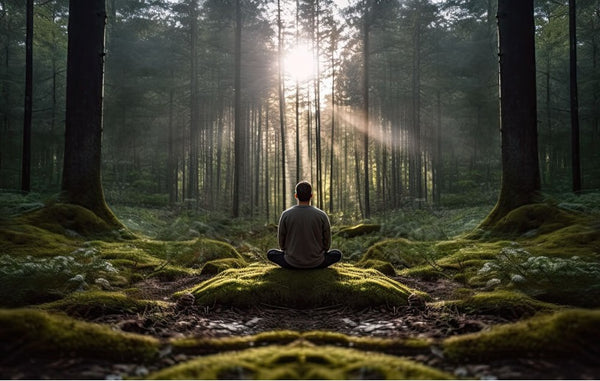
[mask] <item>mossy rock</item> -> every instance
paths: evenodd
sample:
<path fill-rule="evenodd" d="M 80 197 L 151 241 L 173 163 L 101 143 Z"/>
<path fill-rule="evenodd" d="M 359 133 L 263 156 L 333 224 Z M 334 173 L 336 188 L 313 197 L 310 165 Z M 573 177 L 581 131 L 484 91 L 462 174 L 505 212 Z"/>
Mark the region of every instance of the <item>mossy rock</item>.
<path fill-rule="evenodd" d="M 160 345 L 158 340 L 151 337 L 116 331 L 108 326 L 79 321 L 60 314 L 53 314 L 39 310 L 25 309 L 0 310 L 0 345 L 4 353 L 12 353 L 17 350 L 27 356 L 42 356 L 46 358 L 57 358 L 62 356 L 71 358 L 86 357 L 107 360 L 132 362 L 137 361 L 149 362 L 157 359 Z"/>
<path fill-rule="evenodd" d="M 220 273 L 231 268 L 241 268 L 247 266 L 247 264 L 244 260 L 235 258 L 224 258 L 206 262 L 200 271 L 200 275 L 215 275 Z"/>
<path fill-rule="evenodd" d="M 229 269 L 188 291 L 195 295 L 197 304 L 206 305 L 217 304 L 240 307 L 246 307 L 264 304 L 298 308 L 309 308 L 336 305 L 346 305 L 358 308 L 380 305 L 391 305 L 395 306 L 406 305 L 408 296 L 412 293 L 419 293 L 395 281 L 372 269 L 362 269 L 347 265 L 339 265 L 324 269 L 302 270 L 291 270 L 263 264 L 257 264 L 240 269 Z M 176 293 L 176 297 L 183 293 Z"/>
<path fill-rule="evenodd" d="M 525 234 L 533 236 L 536 235 L 546 234 L 573 224 L 578 219 L 577 215 L 573 213 L 546 203 L 537 203 L 525 205 L 511 211 L 493 226 L 486 228 L 492 233 L 498 235 L 514 236 L 517 237 Z"/>
<path fill-rule="evenodd" d="M 534 299 L 524 294 L 510 291 L 498 290 L 500 291 L 478 293 L 460 300 L 440 302 L 433 306 L 442 306 L 454 308 L 460 312 L 472 314 L 486 314 L 499 316 L 507 318 L 519 318 L 532 316 L 539 312 L 546 312 L 556 310 L 557 306 L 549 303 L 545 303 Z"/>
<path fill-rule="evenodd" d="M 463 363 L 467 361 L 498 361 L 503 359 L 530 358 L 543 359 L 564 358 L 576 358 L 589 361 L 596 364 L 600 351 L 600 310 L 564 310 L 553 314 L 541 315 L 515 323 L 496 326 L 489 330 L 471 334 L 451 337 L 443 341 L 444 356 L 451 361 Z"/>
<path fill-rule="evenodd" d="M 428 242 L 416 242 L 402 238 L 391 239 L 376 243 L 370 247 L 358 263 L 370 260 L 386 261 L 390 263 L 395 267 L 400 268 L 408 268 L 426 263 L 428 259 L 432 259 L 432 252 L 433 254 L 432 244 Z"/>
<path fill-rule="evenodd" d="M 286 346 L 276 345 L 233 352 L 227 352 L 198 358 L 160 371 L 150 375 L 149 379 L 366 379 L 442 379 L 455 378 L 448 374 L 403 358 L 388 355 L 330 346 L 315 347 L 302 341 L 298 341 Z"/>
<path fill-rule="evenodd" d="M 344 238 L 352 238 L 357 236 L 369 234 L 379 232 L 381 229 L 381 225 L 377 224 L 359 224 L 354 226 L 341 228 L 336 234 L 337 235 Z"/>
<path fill-rule="evenodd" d="M 129 314 L 140 313 L 154 309 L 158 309 L 167 306 L 155 301 L 134 299 L 119 292 L 95 291 L 89 291 L 87 292 L 75 292 L 62 299 L 52 302 L 40 305 L 39 308 L 52 311 L 61 311 L 73 316 L 86 318 L 90 319 L 110 314 Z"/>
<path fill-rule="evenodd" d="M 375 259 L 369 259 L 367 260 L 361 261 L 355 265 L 361 268 L 371 268 L 376 270 L 388 276 L 396 276 L 396 271 L 392 264 L 388 262 Z"/>

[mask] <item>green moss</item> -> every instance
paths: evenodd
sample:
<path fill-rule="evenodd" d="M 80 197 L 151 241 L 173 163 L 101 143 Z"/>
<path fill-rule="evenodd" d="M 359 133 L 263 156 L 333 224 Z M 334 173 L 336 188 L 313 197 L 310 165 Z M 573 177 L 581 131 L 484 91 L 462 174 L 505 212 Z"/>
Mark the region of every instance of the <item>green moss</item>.
<path fill-rule="evenodd" d="M 79 356 L 118 361 L 128 361 L 137 360 L 147 362 L 154 360 L 158 357 L 159 341 L 150 337 L 116 331 L 108 326 L 78 321 L 63 315 L 52 314 L 38 310 L 22 309 L 15 310 L 0 310 L 0 341 L 4 343 L 10 353 L 14 350 L 18 350 L 30 356 L 58 357 L 63 356 L 75 357 Z"/>
<path fill-rule="evenodd" d="M 0 222 L 0 252 L 14 255 L 25 256 L 30 255 L 34 257 L 46 257 L 56 255 L 63 255 L 74 250 L 79 246 L 81 241 L 58 234 L 53 233 L 38 227 L 12 220 Z"/>
<path fill-rule="evenodd" d="M 409 268 L 414 266 L 423 264 L 435 258 L 434 251 L 430 242 L 418 242 L 412 241 L 402 238 L 390 239 L 377 243 L 370 247 L 362 258 L 359 263 L 369 260 L 377 260 L 390 262 L 394 266 L 398 268 Z"/>
<path fill-rule="evenodd" d="M 412 293 L 416 292 L 372 269 L 361 269 L 348 265 L 338 265 L 327 269 L 305 270 L 290 270 L 262 264 L 255 264 L 245 268 L 227 270 L 190 290 L 196 297 L 196 303 L 203 305 L 221 304 L 240 307 L 264 304 L 301 308 L 336 305 L 346 305 L 360 308 L 377 305 L 406 305 L 408 296 Z"/>
<path fill-rule="evenodd" d="M 379 379 L 439 379 L 452 378 L 452 376 L 431 368 L 394 356 L 329 346 L 315 347 L 301 340 L 286 346 L 269 346 L 262 348 L 255 348 L 237 352 L 229 352 L 197 358 L 150 375 L 150 379 L 238 379 L 242 378 L 257 379 L 346 379 L 375 377 Z"/>
<path fill-rule="evenodd" d="M 596 255 L 600 252 L 600 229 L 590 223 L 578 223 L 573 225 L 556 230 L 551 233 L 538 236 L 533 239 L 530 244 L 530 252 L 535 255 L 539 255 L 568 257 L 577 256 L 585 258 L 595 259 Z"/>
<path fill-rule="evenodd" d="M 371 268 L 376 270 L 388 276 L 396 276 L 396 271 L 392 264 L 388 262 L 374 259 L 367 259 L 369 260 L 364 260 L 357 263 L 356 266 L 362 268 Z"/>
<path fill-rule="evenodd" d="M 344 238 L 351 238 L 362 235 L 374 233 L 381 231 L 381 225 L 375 224 L 359 224 L 354 226 L 341 228 L 336 234 L 337 235 Z"/>
<path fill-rule="evenodd" d="M 136 246 L 156 257 L 167 260 L 174 265 L 193 268 L 201 268 L 204 263 L 213 260 L 227 258 L 234 258 L 243 261 L 243 257 L 238 253 L 234 247 L 227 243 L 216 240 L 204 238 L 199 238 L 195 240 L 183 241 L 165 241 L 145 240 L 136 242 Z"/>
<path fill-rule="evenodd" d="M 573 224 L 579 218 L 576 214 L 546 203 L 536 203 L 522 206 L 511 211 L 492 226 L 486 226 L 486 230 L 494 235 L 513 236 L 517 237 L 526 233 L 533 235 L 546 234 L 559 229 Z"/>
<path fill-rule="evenodd" d="M 460 312 L 472 314 L 487 314 L 511 318 L 518 318 L 531 316 L 541 311 L 551 311 L 557 309 L 557 305 L 541 302 L 521 293 L 509 291 L 495 291 L 493 292 L 484 292 L 469 296 L 461 300 L 447 301 L 438 303 L 437 306 L 451 307 L 456 309 Z"/>
<path fill-rule="evenodd" d="M 301 338 L 302 334 L 296 331 L 282 330 L 270 331 L 248 336 L 213 338 L 199 337 L 177 338 L 170 341 L 174 353 L 183 353 L 191 355 L 211 354 L 225 351 L 240 350 L 249 348 L 255 346 L 261 346 L 277 344 L 279 345 L 288 344 Z"/>
<path fill-rule="evenodd" d="M 451 337 L 443 341 L 443 348 L 445 357 L 454 362 L 498 360 L 528 357 L 547 359 L 565 357 L 596 362 L 600 352 L 600 310 L 566 310 L 552 314 L 539 316 L 511 324 L 496 326 L 490 330 L 473 334 Z"/>
<path fill-rule="evenodd" d="M 226 351 L 239 350 L 270 345 L 284 345 L 300 340 L 316 345 L 332 345 L 370 351 L 383 352 L 398 355 L 412 355 L 429 353 L 432 340 L 419 338 L 399 339 L 393 339 L 370 337 L 358 337 L 327 331 L 317 331 L 301 332 L 285 330 L 263 332 L 255 335 L 237 337 L 209 338 L 184 338 L 172 339 L 170 343 L 173 349 L 173 353 L 184 353 L 190 355 L 200 355 L 211 354 Z"/>
<path fill-rule="evenodd" d="M 82 236 L 95 236 L 105 234 L 115 229 L 89 210 L 80 206 L 71 204 L 55 203 L 22 216 L 19 219 L 28 224 L 30 224 L 57 234 L 65 235 L 68 231 L 72 231 Z"/>
<path fill-rule="evenodd" d="M 87 292 L 75 292 L 62 299 L 41 305 L 39 307 L 46 310 L 57 311 L 62 311 L 72 316 L 88 318 L 93 318 L 109 314 L 138 313 L 160 308 L 161 304 L 158 302 L 146 300 L 140 300 L 129 297 L 122 293 L 118 292 L 93 291 Z"/>
<path fill-rule="evenodd" d="M 224 258 L 206 262 L 202 268 L 200 274 L 203 275 L 215 275 L 220 273 L 228 269 L 233 268 L 241 268 L 247 266 L 247 263 L 243 260 L 235 258 Z"/>

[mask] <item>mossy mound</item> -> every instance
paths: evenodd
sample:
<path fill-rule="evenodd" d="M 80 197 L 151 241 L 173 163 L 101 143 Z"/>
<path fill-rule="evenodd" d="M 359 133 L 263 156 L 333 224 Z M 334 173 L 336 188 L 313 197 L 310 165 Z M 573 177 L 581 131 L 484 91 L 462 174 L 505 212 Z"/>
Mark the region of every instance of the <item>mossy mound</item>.
<path fill-rule="evenodd" d="M 549 234 L 538 236 L 532 240 L 530 250 L 532 254 L 541 255 L 566 257 L 579 256 L 585 258 L 595 259 L 597 253 L 600 253 L 600 226 L 597 224 L 594 225 L 577 223 L 557 230 Z"/>
<path fill-rule="evenodd" d="M 46 257 L 56 255 L 63 255 L 76 249 L 81 242 L 61 235 L 53 233 L 41 228 L 28 224 L 12 220 L 0 222 L 0 252 L 13 255 L 24 256 L 30 255 L 34 257 Z"/>
<path fill-rule="evenodd" d="M 374 233 L 381 231 L 381 225 L 377 224 L 359 224 L 354 226 L 341 228 L 336 234 L 337 235 L 344 238 L 351 238 L 362 235 Z"/>
<path fill-rule="evenodd" d="M 356 266 L 362 268 L 371 268 L 376 270 L 388 276 L 396 276 L 396 271 L 393 265 L 389 262 L 375 259 L 367 259 L 369 260 L 364 260 L 357 263 Z"/>
<path fill-rule="evenodd" d="M 241 268 L 247 266 L 247 264 L 244 260 L 235 258 L 224 258 L 206 262 L 200 271 L 200 275 L 215 275 L 232 268 Z"/>
<path fill-rule="evenodd" d="M 495 235 L 513 236 L 517 237 L 525 234 L 530 236 L 537 235 L 546 234 L 573 224 L 579 218 L 576 214 L 546 203 L 538 203 L 525 205 L 511 211 L 494 225 L 490 227 L 485 228 Z"/>
<path fill-rule="evenodd" d="M 434 251 L 430 242 L 417 242 L 402 238 L 397 239 L 391 239 L 383 241 L 371 246 L 364 255 L 359 262 L 360 263 L 370 260 L 376 260 L 389 262 L 394 266 L 398 268 L 408 268 L 426 263 L 428 260 L 432 260 Z"/>
<path fill-rule="evenodd" d="M 235 352 L 227 352 L 198 358 L 160 371 L 149 376 L 150 379 L 444 379 L 453 378 L 452 376 L 432 368 L 401 358 L 388 355 L 330 346 L 315 347 L 302 341 L 298 341 L 286 346 L 270 346 Z"/>
<path fill-rule="evenodd" d="M 87 292 L 75 292 L 62 299 L 41 305 L 39 307 L 46 310 L 55 311 L 61 311 L 73 316 L 87 318 L 89 319 L 109 314 L 126 314 L 140 313 L 165 307 L 158 302 L 154 301 L 134 299 L 119 292 L 93 291 Z"/>
<path fill-rule="evenodd" d="M 509 318 L 517 318 L 528 317 L 542 311 L 546 312 L 554 310 L 558 307 L 552 304 L 541 302 L 521 293 L 508 291 L 496 291 L 492 292 L 484 292 L 476 294 L 460 300 L 441 302 L 435 305 L 454 308 L 461 312 L 472 314 L 486 314 L 499 316 Z"/>
<path fill-rule="evenodd" d="M 136 245 L 149 253 L 159 258 L 167 260 L 174 265 L 192 268 L 201 268 L 206 262 L 219 259 L 232 258 L 240 260 L 245 259 L 238 253 L 234 247 L 227 243 L 213 239 L 201 238 L 188 241 L 175 241 L 177 242 L 145 240 Z"/>
<path fill-rule="evenodd" d="M 206 305 L 219 304 L 240 307 L 256 306 L 262 304 L 282 306 L 294 308 L 307 308 L 336 305 L 346 305 L 358 308 L 380 305 L 406 305 L 408 296 L 416 292 L 372 269 L 362 269 L 347 265 L 339 265 L 326 269 L 304 270 L 290 270 L 263 264 L 256 264 L 240 269 L 229 269 L 188 291 L 195 295 L 197 304 Z"/>
<path fill-rule="evenodd" d="M 22 216 L 20 219 L 24 222 L 57 234 L 66 235 L 75 233 L 85 237 L 102 235 L 115 229 L 88 209 L 77 205 L 60 203 L 55 203 Z"/>
<path fill-rule="evenodd" d="M 511 324 L 496 326 L 490 330 L 472 334 L 451 337 L 443 341 L 443 349 L 445 357 L 452 361 L 464 363 L 466 361 L 484 361 L 530 357 L 550 359 L 564 357 L 572 358 L 576 357 L 580 360 L 587 360 L 596 364 L 600 353 L 600 310 L 565 310 L 554 314 L 538 316 L 526 320 Z"/>
<path fill-rule="evenodd" d="M 168 341 L 172 348 L 173 353 L 184 353 L 188 355 L 204 355 L 227 351 L 240 350 L 269 345 L 286 345 L 299 340 L 316 345 L 326 345 L 342 347 L 350 347 L 361 350 L 380 352 L 397 355 L 409 355 L 426 354 L 430 352 L 430 348 L 433 343 L 432 339 L 416 338 L 409 338 L 405 339 L 397 338 L 391 339 L 387 338 L 350 336 L 336 332 L 322 331 L 314 331 L 302 332 L 286 330 L 275 330 L 248 336 L 214 338 L 198 337 L 178 338 Z"/>
<path fill-rule="evenodd" d="M 63 315 L 53 314 L 38 310 L 23 309 L 0 310 L 0 346 L 4 353 L 12 353 L 17 350 L 29 356 L 43 356 L 47 358 L 57 358 L 62 356 L 75 357 L 85 357 L 119 361 L 130 361 L 134 360 L 148 362 L 158 358 L 159 341 L 150 337 L 116 331 L 107 326 L 79 321 Z"/>

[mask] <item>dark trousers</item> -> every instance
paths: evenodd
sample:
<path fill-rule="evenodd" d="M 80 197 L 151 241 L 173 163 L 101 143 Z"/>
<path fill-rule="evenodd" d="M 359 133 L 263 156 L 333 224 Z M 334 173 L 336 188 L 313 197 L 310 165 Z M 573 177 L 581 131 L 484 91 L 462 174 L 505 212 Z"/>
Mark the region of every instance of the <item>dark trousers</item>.
<path fill-rule="evenodd" d="M 341 251 L 335 249 L 327 251 L 324 255 L 324 261 L 319 265 L 315 267 L 309 268 L 298 268 L 293 266 L 286 261 L 282 250 L 272 249 L 267 252 L 267 258 L 271 261 L 283 268 L 292 269 L 314 269 L 325 268 L 341 260 L 342 255 Z"/>

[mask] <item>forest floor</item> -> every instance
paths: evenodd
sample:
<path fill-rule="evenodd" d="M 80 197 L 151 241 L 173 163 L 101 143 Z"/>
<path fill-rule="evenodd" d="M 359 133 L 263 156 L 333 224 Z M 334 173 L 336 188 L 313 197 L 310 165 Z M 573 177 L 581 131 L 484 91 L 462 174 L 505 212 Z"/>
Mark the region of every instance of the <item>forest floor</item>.
<path fill-rule="evenodd" d="M 459 219 L 455 215 L 426 217 L 432 221 L 431 227 L 392 219 L 387 224 L 395 229 L 411 228 L 410 232 L 391 230 L 351 239 L 334 237 L 334 244 L 341 245 L 350 263 L 357 264 L 357 255 L 364 256 L 367 249 L 379 245 L 390 245 L 392 254 L 409 249 L 405 261 L 424 247 L 431 248 L 444 241 L 455 258 L 458 252 L 466 257 L 449 263 L 446 275 L 434 277 L 420 276 L 416 273 L 396 271 L 391 279 L 412 289 L 426 293 L 430 299 L 402 306 L 380 306 L 357 309 L 341 303 L 318 308 L 299 309 L 261 303 L 248 307 L 234 307 L 218 304 L 211 306 L 182 302 L 174 294 L 190 289 L 215 275 L 202 275 L 197 267 L 190 273 L 181 272 L 170 280 L 154 276 L 145 276 L 122 287 L 110 287 L 112 291 L 123 292 L 132 300 L 161 302 L 142 310 L 101 313 L 67 313 L 76 319 L 99 324 L 116 332 L 134 333 L 157 339 L 161 344 L 161 353 L 155 361 L 104 360 L 101 356 L 85 356 L 53 353 L 31 355 L 16 342 L 2 342 L 3 330 L 0 326 L 0 379 L 115 379 L 151 377 L 158 371 L 186 363 L 204 355 L 227 352 L 215 345 L 202 354 L 171 350 L 168 344 L 177 339 L 237 339 L 266 333 L 287 331 L 300 334 L 318 332 L 345 335 L 333 345 L 351 348 L 355 339 L 425 339 L 434 343 L 425 350 L 399 354 L 392 347 L 374 346 L 362 352 L 366 358 L 380 354 L 391 354 L 443 372 L 450 377 L 464 379 L 600 379 L 600 364 L 589 359 L 598 353 L 598 343 L 588 337 L 581 343 L 594 343 L 570 355 L 548 357 L 535 354 L 508 356 L 504 353 L 495 360 L 478 360 L 466 358 L 452 362 L 438 345 L 446 339 L 479 332 L 486 332 L 503 325 L 519 322 L 537 314 L 524 314 L 520 307 L 495 306 L 487 312 L 483 309 L 461 309 L 450 303 L 463 295 L 472 295 L 488 291 L 485 280 L 477 280 L 477 271 L 469 273 L 473 280 L 465 282 L 465 276 L 453 269 L 469 261 L 477 260 L 475 269 L 480 268 L 493 248 L 493 258 L 501 247 L 514 248 L 515 242 L 445 241 L 439 234 L 440 219 L 445 217 L 446 236 L 456 236 L 455 225 L 467 230 L 484 215 L 471 210 Z M 162 235 L 188 231 L 198 238 L 198 231 L 212 239 L 231 243 L 238 251 L 262 261 L 255 253 L 275 244 L 275 232 L 271 225 L 256 229 L 216 222 L 165 220 L 162 233 L 154 218 L 154 226 L 150 226 L 151 218 L 133 218 L 132 209 L 121 210 L 119 218 L 140 231 Z M 581 253 L 590 253 L 591 262 L 584 262 L 578 274 L 589 268 L 596 271 L 600 233 L 599 212 L 594 210 L 590 228 L 577 227 L 575 234 L 585 233 L 587 238 L 577 235 Z M 114 247 L 99 241 L 85 244 L 97 246 L 108 259 L 137 252 L 143 247 L 148 251 L 163 244 L 156 240 L 151 246 L 144 237 L 139 243 L 109 243 Z M 0 228 L 19 245 L 24 239 L 12 233 L 13 226 L 7 225 Z M 382 373 L 363 373 L 355 378 L 382 378 Z M 8 269 L 13 263 L 5 254 L 0 265 Z M 389 239 L 392 234 L 409 237 L 415 241 Z M 534 243 L 551 253 L 547 240 Z M 226 378 L 246 378 L 248 374 L 226 374 Z M 14 246 L 9 246 L 25 253 L 28 246 Z M 565 278 L 561 278 L 556 292 L 560 292 Z M 560 347 L 566 343 L 553 342 L 547 345 Z M 148 268 L 163 268 L 152 261 Z M 129 259 L 119 259 L 121 264 L 127 264 Z M 321 344 L 307 340 L 309 346 Z M 96 257 L 101 251 L 90 251 Z M 171 225 L 165 234 L 164 226 Z M 427 246 L 418 246 L 426 240 Z"/>
<path fill-rule="evenodd" d="M 269 331 L 288 330 L 301 332 L 316 331 L 336 332 L 355 337 L 406 338 L 431 338 L 440 339 L 456 335 L 485 330 L 495 325 L 517 321 L 518 317 L 509 318 L 492 315 L 462 313 L 452 309 L 423 306 L 410 306 L 391 308 L 384 307 L 355 310 L 341 305 L 314 309 L 296 309 L 262 305 L 247 309 L 225 308 L 207 308 L 195 306 L 179 307 L 169 299 L 173 293 L 187 288 L 201 280 L 195 276 L 171 282 L 143 281 L 136 285 L 144 299 L 167 301 L 171 307 L 161 310 L 161 314 L 111 314 L 92 319 L 94 323 L 107 324 L 119 330 L 153 336 L 160 339 L 192 337 L 197 338 L 217 338 L 247 336 Z M 105 379 L 142 378 L 158 370 L 188 361 L 195 356 L 180 353 L 173 356 L 166 355 L 154 364 L 119 363 L 81 357 L 61 358 L 30 358 L 18 352 L 0 359 L 0 377 L 7 379 Z M 444 371 L 457 378 L 496 379 L 597 379 L 600 375 L 600 364 L 593 365 L 588 361 L 579 361 L 575 358 L 566 358 L 553 360 L 528 358 L 456 364 L 445 360 L 443 354 L 433 347 L 430 353 L 407 356 L 411 360 Z M 395 280 L 430 294 L 434 301 L 446 301 L 461 284 L 445 279 L 430 281 L 396 276 Z M 18 357 L 23 361 L 13 361 Z"/>

